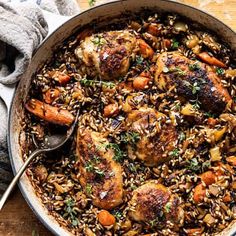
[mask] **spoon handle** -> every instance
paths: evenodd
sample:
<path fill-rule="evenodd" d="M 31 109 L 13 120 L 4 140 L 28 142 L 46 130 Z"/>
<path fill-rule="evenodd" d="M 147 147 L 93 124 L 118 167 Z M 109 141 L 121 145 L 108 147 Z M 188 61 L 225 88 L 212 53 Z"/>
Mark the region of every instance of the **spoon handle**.
<path fill-rule="evenodd" d="M 6 190 L 3 195 L 0 201 L 0 212 L 2 208 L 9 196 L 16 184 L 24 172 L 25 170 L 34 158 L 38 156 L 40 154 L 44 152 L 44 150 L 40 149 L 36 149 L 28 158 L 21 167 L 15 176 Z"/>

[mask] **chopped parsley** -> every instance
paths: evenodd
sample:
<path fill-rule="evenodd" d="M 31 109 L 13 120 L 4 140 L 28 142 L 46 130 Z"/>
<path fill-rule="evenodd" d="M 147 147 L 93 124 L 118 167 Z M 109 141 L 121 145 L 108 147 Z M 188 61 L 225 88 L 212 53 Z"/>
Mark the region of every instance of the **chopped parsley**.
<path fill-rule="evenodd" d="M 221 68 L 217 68 L 216 70 L 216 74 L 219 75 L 223 75 L 225 72 L 225 70 Z"/>
<path fill-rule="evenodd" d="M 187 168 L 193 171 L 198 171 L 200 168 L 200 166 L 198 162 L 197 158 L 192 158 L 192 159 L 188 161 L 188 165 Z"/>
<path fill-rule="evenodd" d="M 115 87 L 115 84 L 112 82 L 99 81 L 95 80 L 91 80 L 84 78 L 80 80 L 80 83 L 85 86 L 93 86 L 98 85 L 106 87 L 111 89 L 111 88 Z"/>
<path fill-rule="evenodd" d="M 177 49 L 179 47 L 179 43 L 175 38 L 173 39 L 172 40 L 172 47 L 171 45 L 172 49 Z"/>

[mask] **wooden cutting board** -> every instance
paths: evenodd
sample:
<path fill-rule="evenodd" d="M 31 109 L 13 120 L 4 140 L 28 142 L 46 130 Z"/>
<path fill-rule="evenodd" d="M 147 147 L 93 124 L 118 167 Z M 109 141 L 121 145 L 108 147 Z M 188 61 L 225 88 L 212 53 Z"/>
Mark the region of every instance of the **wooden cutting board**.
<path fill-rule="evenodd" d="M 9 200 L 0 214 L 0 236 L 39 236 L 48 236 L 52 235 L 39 221 L 28 206 L 22 196 L 20 192 L 17 188 L 13 193 Z M 198 8 L 208 12 L 214 16 L 218 18 L 228 25 L 233 29 L 236 30 L 236 0 L 178 0 L 178 1 Z M 82 10 L 88 9 L 89 5 L 87 0 L 77 0 Z M 97 0 L 96 5 L 108 1 L 104 0 Z"/>

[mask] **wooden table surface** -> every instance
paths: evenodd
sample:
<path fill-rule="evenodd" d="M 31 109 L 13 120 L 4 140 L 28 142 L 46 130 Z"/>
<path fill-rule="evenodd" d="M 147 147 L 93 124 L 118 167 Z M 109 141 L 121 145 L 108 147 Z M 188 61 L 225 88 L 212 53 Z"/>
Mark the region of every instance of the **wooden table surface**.
<path fill-rule="evenodd" d="M 18 189 L 16 189 L 13 193 L 9 200 L 6 204 L 0 215 L 0 236 L 39 236 L 48 236 L 52 235 L 39 221 L 35 216 L 26 203 Z M 217 17 L 236 31 L 236 0 L 177 0 L 180 2 L 191 5 L 200 9 L 204 10 Z M 88 9 L 89 5 L 87 0 L 77 0 L 82 10 Z M 106 0 L 97 0 L 96 5 L 101 3 L 106 2 Z"/>

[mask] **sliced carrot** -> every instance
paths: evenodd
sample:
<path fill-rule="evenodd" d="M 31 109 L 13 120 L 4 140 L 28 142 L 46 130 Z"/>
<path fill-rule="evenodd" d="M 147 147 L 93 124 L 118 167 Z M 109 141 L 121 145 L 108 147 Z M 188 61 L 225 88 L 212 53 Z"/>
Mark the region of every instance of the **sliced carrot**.
<path fill-rule="evenodd" d="M 109 117 L 116 116 L 119 112 L 119 108 L 118 103 L 113 103 L 115 104 L 110 104 L 104 107 L 104 115 L 105 117 Z"/>
<path fill-rule="evenodd" d="M 198 184 L 195 188 L 194 190 L 193 199 L 196 203 L 199 203 L 203 201 L 205 196 L 206 196 L 206 190 L 204 186 L 202 185 L 204 184 Z"/>
<path fill-rule="evenodd" d="M 185 230 L 188 236 L 200 236 L 202 234 L 203 230 L 203 228 L 194 228 L 190 229 L 187 229 Z"/>
<path fill-rule="evenodd" d="M 142 72 L 141 72 L 140 76 L 143 77 L 151 78 L 151 75 L 149 71 L 144 71 Z"/>
<path fill-rule="evenodd" d="M 49 122 L 54 123 L 60 125 L 67 125 L 67 126 L 71 125 L 74 120 L 74 117 L 69 111 L 60 109 L 58 108 L 42 102 L 38 100 L 34 99 L 30 99 L 25 105 L 26 109 L 30 112 L 36 116 Z"/>
<path fill-rule="evenodd" d="M 209 118 L 208 118 L 207 122 L 210 127 L 214 127 L 217 123 L 217 120 L 211 117 Z"/>
<path fill-rule="evenodd" d="M 230 165 L 235 166 L 236 166 L 236 156 L 229 156 L 231 157 L 227 157 L 226 160 Z"/>
<path fill-rule="evenodd" d="M 52 76 L 52 78 L 62 85 L 64 85 L 69 82 L 71 78 L 70 77 L 70 76 L 62 72 L 56 71 L 55 71 Z"/>
<path fill-rule="evenodd" d="M 147 58 L 151 59 L 153 57 L 154 53 L 153 49 L 143 40 L 142 39 L 138 39 L 137 41 L 140 51 L 141 54 L 143 58 Z"/>
<path fill-rule="evenodd" d="M 207 171 L 205 172 L 200 175 L 201 179 L 206 185 L 210 185 L 216 182 L 216 176 L 213 171 Z"/>
<path fill-rule="evenodd" d="M 134 77 L 133 84 L 134 89 L 139 90 L 143 90 L 148 88 L 148 84 L 150 80 L 150 79 L 146 77 L 139 76 L 135 78 Z"/>
<path fill-rule="evenodd" d="M 171 41 L 168 39 L 164 39 L 164 42 L 163 40 L 165 48 L 169 49 L 171 46 Z"/>
<path fill-rule="evenodd" d="M 114 225 L 116 221 L 114 216 L 107 211 L 105 210 L 101 210 L 98 214 L 98 220 L 101 225 L 105 226 L 109 226 Z"/>
<path fill-rule="evenodd" d="M 226 65 L 224 63 L 213 56 L 210 56 L 207 52 L 203 52 L 201 53 L 200 53 L 197 55 L 200 59 L 209 64 L 212 65 L 224 68 L 226 68 Z"/>
<path fill-rule="evenodd" d="M 132 82 L 121 82 L 118 86 L 118 88 L 122 90 L 123 89 L 124 89 L 130 92 L 131 91 L 133 90 Z"/>
<path fill-rule="evenodd" d="M 147 32 L 152 35 L 154 36 L 158 36 L 160 34 L 161 30 L 161 25 L 155 24 L 150 24 L 147 29 Z"/>
<path fill-rule="evenodd" d="M 223 202 L 227 202 L 225 203 L 230 202 L 232 201 L 232 199 L 230 193 L 226 193 L 224 197 L 223 198 Z"/>
<path fill-rule="evenodd" d="M 44 100 L 45 102 L 49 104 L 51 104 L 55 99 L 59 97 L 60 93 L 61 92 L 57 89 L 49 89 L 49 91 L 48 89 L 44 95 L 43 94 Z"/>

